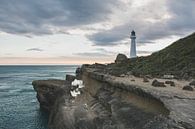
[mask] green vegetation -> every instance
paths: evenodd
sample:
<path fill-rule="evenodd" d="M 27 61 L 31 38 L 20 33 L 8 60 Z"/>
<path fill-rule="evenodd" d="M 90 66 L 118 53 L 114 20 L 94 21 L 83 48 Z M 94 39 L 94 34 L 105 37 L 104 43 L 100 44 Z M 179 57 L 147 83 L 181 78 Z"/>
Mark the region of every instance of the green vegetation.
<path fill-rule="evenodd" d="M 156 52 L 149 56 L 145 57 L 140 57 L 133 59 L 128 59 L 125 63 L 117 64 L 113 64 L 107 65 L 112 68 L 111 73 L 116 75 L 119 74 L 126 73 L 130 71 L 134 74 L 137 75 L 146 75 L 161 76 L 165 74 L 172 74 L 179 78 L 187 78 L 191 77 L 195 78 L 195 33 L 193 33 L 193 34 L 189 36 L 179 40 L 175 42 L 171 45 L 160 51 Z M 117 70 L 118 72 L 115 71 Z"/>

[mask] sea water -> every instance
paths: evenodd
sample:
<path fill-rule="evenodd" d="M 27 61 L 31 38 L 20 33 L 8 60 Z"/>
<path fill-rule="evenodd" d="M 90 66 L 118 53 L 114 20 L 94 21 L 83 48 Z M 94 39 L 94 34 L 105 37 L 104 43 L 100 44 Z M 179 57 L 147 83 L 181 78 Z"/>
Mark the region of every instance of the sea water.
<path fill-rule="evenodd" d="M 39 104 L 36 98 L 36 93 L 33 88 L 32 83 L 33 80 L 45 79 L 49 79 L 53 78 L 58 79 L 65 79 L 65 74 L 70 74 L 74 75 L 75 71 L 78 66 L 74 65 L 68 65 L 64 66 L 0 66 L 0 129 L 47 129 L 48 115 L 45 111 L 40 111 L 39 106 Z"/>

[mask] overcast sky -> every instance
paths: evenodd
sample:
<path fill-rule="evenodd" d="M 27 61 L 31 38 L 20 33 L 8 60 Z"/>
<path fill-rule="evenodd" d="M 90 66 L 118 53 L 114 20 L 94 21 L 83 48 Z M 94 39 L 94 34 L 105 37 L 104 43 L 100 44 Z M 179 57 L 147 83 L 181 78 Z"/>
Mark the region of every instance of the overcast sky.
<path fill-rule="evenodd" d="M 130 31 L 135 30 L 137 37 L 137 48 L 138 56 L 148 55 L 169 45 L 173 42 L 194 32 L 195 30 L 195 0 L 0 0 L 0 64 L 77 64 L 99 62 L 108 62 L 113 61 L 117 53 L 123 53 L 129 56 L 130 44 Z"/>

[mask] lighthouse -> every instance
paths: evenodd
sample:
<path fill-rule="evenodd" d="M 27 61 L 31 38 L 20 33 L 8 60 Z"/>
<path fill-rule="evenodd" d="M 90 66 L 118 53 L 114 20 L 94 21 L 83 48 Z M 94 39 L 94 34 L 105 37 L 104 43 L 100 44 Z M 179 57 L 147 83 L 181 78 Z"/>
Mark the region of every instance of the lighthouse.
<path fill-rule="evenodd" d="M 130 40 L 131 38 L 131 42 L 130 53 L 130 58 L 134 58 L 137 57 L 136 52 L 136 35 L 134 29 L 131 33 Z"/>

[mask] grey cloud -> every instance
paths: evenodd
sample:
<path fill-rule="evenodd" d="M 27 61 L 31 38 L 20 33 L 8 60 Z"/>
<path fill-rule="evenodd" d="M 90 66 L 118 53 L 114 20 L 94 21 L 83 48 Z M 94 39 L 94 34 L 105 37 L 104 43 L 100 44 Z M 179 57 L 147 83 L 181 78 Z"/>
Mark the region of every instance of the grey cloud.
<path fill-rule="evenodd" d="M 91 29 L 84 26 L 86 25 L 108 21 L 110 17 L 113 13 L 114 9 L 126 7 L 120 0 L 54 0 L 0 0 L 0 31 L 15 34 L 21 34 L 30 38 L 33 35 L 38 35 L 58 33 L 70 34 L 67 30 L 71 28 L 78 28 Z M 136 10 L 137 13 L 130 16 L 128 20 L 124 20 L 120 25 L 116 26 L 109 30 L 105 30 L 97 29 L 97 33 L 85 36 L 96 46 L 111 46 L 129 42 L 129 38 L 131 30 L 134 29 L 137 34 L 137 39 L 138 45 L 146 43 L 153 43 L 154 40 L 164 38 L 168 36 L 179 35 L 180 36 L 195 30 L 195 10 L 194 6 L 195 4 L 195 0 L 167 0 L 166 6 L 169 13 L 173 17 L 167 20 L 163 20 L 157 23 L 152 23 L 145 21 L 145 18 L 153 16 L 156 20 L 160 19 L 164 12 L 161 8 L 163 7 L 157 3 L 161 1 L 152 0 L 155 2 L 145 6 L 141 7 Z M 58 32 L 54 32 L 56 27 Z M 126 12 L 131 12 L 130 8 L 128 11 Z"/>
<path fill-rule="evenodd" d="M 112 14 L 112 9 L 120 4 L 119 0 L 114 0 L 116 1 L 110 0 L 16 0 L 0 0 L 0 30 L 8 33 L 17 34 L 31 34 L 33 35 L 52 34 L 53 32 L 50 27 L 58 28 L 63 27 L 67 28 L 72 27 L 76 27 L 80 25 L 84 25 L 91 24 L 103 21 L 109 19 L 109 14 Z"/>
<path fill-rule="evenodd" d="M 117 45 L 123 42 L 124 40 L 127 41 L 129 40 L 130 33 L 133 29 L 136 31 L 137 35 L 137 39 L 138 45 L 141 44 L 150 43 L 154 43 L 154 40 L 161 39 L 166 37 L 177 36 L 183 36 L 192 32 L 195 30 L 195 23 L 194 25 L 195 17 L 195 10 L 194 6 L 195 4 L 195 0 L 189 0 L 185 1 L 181 0 L 170 0 L 172 1 L 167 1 L 166 5 L 169 12 L 172 17 L 169 19 L 159 21 L 161 22 L 153 23 L 142 20 L 146 17 L 152 15 L 156 17 L 157 21 L 162 14 L 161 10 L 157 8 L 151 11 L 145 12 L 140 12 L 146 10 L 146 8 L 150 8 L 151 7 L 147 6 L 142 9 L 138 11 L 137 17 L 130 18 L 129 21 L 125 21 L 122 25 L 116 26 L 109 30 L 101 31 L 91 35 L 88 35 L 87 38 L 92 41 L 94 45 L 99 46 L 112 46 Z M 160 16 L 156 14 L 160 12 Z M 155 8 L 155 5 L 151 5 Z"/>
<path fill-rule="evenodd" d="M 106 30 L 99 32 L 96 33 L 91 35 L 87 35 L 87 38 L 95 43 L 93 44 L 99 46 L 104 46 L 117 45 L 118 43 L 118 41 L 120 41 L 124 39 L 127 39 L 128 38 L 129 28 L 128 30 L 128 25 L 125 24 L 125 25 L 114 27 L 114 28 L 110 30 Z"/>
<path fill-rule="evenodd" d="M 168 24 L 171 29 L 175 29 L 179 31 L 186 31 L 195 30 L 195 10 L 194 6 L 195 4 L 195 0 L 185 0 L 187 1 L 179 0 L 171 0 L 170 2 L 169 0 L 167 5 L 173 17 L 172 20 L 169 21 Z"/>
<path fill-rule="evenodd" d="M 34 51 L 41 52 L 45 50 L 38 48 L 37 48 L 32 48 L 25 50 L 28 51 Z"/>
<path fill-rule="evenodd" d="M 153 43 L 153 41 L 152 40 L 161 38 L 164 34 L 164 36 L 170 34 L 166 31 L 166 27 L 162 26 L 163 25 L 158 25 L 147 23 L 148 22 L 143 23 L 136 20 L 129 22 L 123 24 L 119 26 L 117 26 L 109 30 L 97 32 L 97 33 L 90 35 L 87 36 L 89 40 L 90 40 L 97 46 L 108 46 L 117 45 L 123 43 L 123 41 L 127 41 L 130 40 L 130 33 L 132 30 L 136 30 L 137 38 L 138 43 Z"/>

